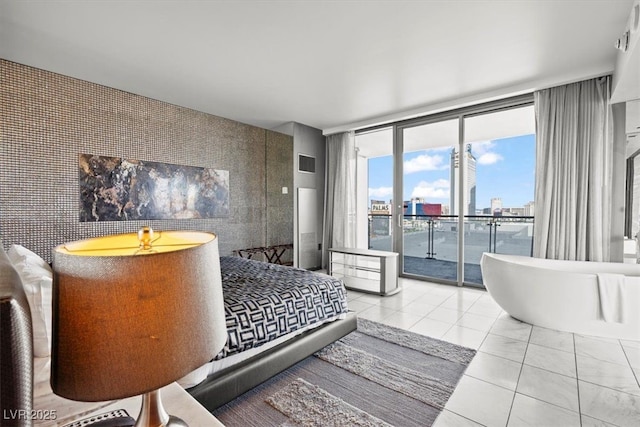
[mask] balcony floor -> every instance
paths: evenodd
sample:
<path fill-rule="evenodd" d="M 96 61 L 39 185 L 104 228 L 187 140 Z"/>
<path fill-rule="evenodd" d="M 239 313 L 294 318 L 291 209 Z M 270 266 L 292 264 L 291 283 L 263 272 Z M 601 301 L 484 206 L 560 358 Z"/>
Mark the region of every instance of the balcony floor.
<path fill-rule="evenodd" d="M 457 281 L 457 273 L 458 263 L 454 261 L 450 261 L 435 259 L 431 259 L 408 256 L 404 256 L 404 273 L 409 274 L 416 275 L 445 280 Z M 477 264 L 465 263 L 464 272 L 465 283 L 467 283 L 471 286 L 484 288 L 482 278 L 480 266 Z"/>

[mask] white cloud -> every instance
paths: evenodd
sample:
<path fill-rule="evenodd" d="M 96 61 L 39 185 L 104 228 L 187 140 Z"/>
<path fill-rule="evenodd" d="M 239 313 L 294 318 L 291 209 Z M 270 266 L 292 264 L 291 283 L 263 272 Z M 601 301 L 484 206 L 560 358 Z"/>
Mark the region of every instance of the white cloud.
<path fill-rule="evenodd" d="M 450 195 L 450 181 L 443 179 L 439 179 L 433 182 L 420 181 L 412 190 L 411 197 L 420 197 L 430 199 L 449 199 Z"/>
<path fill-rule="evenodd" d="M 476 156 L 480 156 L 490 151 L 494 148 L 496 144 L 492 141 L 481 141 L 479 142 L 475 142 L 471 144 L 471 148 L 473 152 Z"/>
<path fill-rule="evenodd" d="M 430 156 L 426 154 L 422 154 L 412 159 L 404 161 L 404 173 L 407 174 L 423 171 L 435 170 L 439 170 L 448 167 L 448 164 L 444 162 L 444 157 L 440 155 L 436 155 Z"/>
<path fill-rule="evenodd" d="M 502 156 L 494 151 L 496 144 L 492 141 L 483 141 L 481 142 L 476 142 L 471 145 L 473 153 L 477 160 L 477 163 L 481 165 L 489 165 L 494 164 L 505 159 Z"/>
<path fill-rule="evenodd" d="M 477 158 L 477 163 L 483 165 L 489 165 L 494 164 L 504 159 L 503 158 L 502 156 L 496 153 L 490 152 L 488 152 L 481 155 Z"/>
<path fill-rule="evenodd" d="M 369 195 L 369 197 L 374 197 L 382 199 L 385 199 L 393 196 L 393 188 L 391 187 L 380 187 L 378 188 L 370 188 L 368 189 Z"/>

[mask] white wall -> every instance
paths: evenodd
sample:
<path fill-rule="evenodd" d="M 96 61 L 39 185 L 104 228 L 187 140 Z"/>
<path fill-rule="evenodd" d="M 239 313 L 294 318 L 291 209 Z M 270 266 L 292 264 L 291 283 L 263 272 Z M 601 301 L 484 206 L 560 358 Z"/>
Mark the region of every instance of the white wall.
<path fill-rule="evenodd" d="M 610 261 L 615 262 L 623 262 L 624 256 L 624 235 L 625 213 L 626 154 L 625 113 L 625 108 L 624 104 L 613 104 L 614 136 L 613 165 L 613 171 L 611 217 L 611 250 Z"/>
<path fill-rule="evenodd" d="M 297 198 L 298 188 L 307 188 L 316 189 L 318 214 L 317 212 L 317 244 L 322 245 L 323 229 L 324 204 L 326 140 L 321 130 L 296 122 L 288 122 L 272 130 L 293 136 L 294 176 L 293 181 L 294 207 L 294 242 L 298 241 L 298 202 Z M 316 158 L 316 170 L 315 174 L 298 172 L 298 154 L 305 154 Z M 322 260 L 322 250 L 318 249 L 317 260 L 317 268 L 320 268 Z M 298 258 L 298 248 L 294 243 L 294 265 L 297 266 Z"/>

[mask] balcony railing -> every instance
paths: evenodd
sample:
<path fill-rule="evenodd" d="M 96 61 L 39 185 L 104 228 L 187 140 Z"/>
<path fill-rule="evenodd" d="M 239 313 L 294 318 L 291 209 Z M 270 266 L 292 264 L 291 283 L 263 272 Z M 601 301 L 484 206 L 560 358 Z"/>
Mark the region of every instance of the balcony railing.
<path fill-rule="evenodd" d="M 441 215 L 437 216 L 417 215 L 404 215 L 403 227 L 404 257 L 404 272 L 444 280 L 457 281 L 457 276 L 459 223 L 457 215 Z M 464 217 L 464 271 L 465 283 L 482 287 L 482 278 L 480 268 L 481 253 L 488 252 L 531 256 L 532 252 L 534 218 L 530 216 L 492 216 L 470 215 Z M 392 251 L 391 226 L 391 215 L 369 215 L 369 248 Z"/>

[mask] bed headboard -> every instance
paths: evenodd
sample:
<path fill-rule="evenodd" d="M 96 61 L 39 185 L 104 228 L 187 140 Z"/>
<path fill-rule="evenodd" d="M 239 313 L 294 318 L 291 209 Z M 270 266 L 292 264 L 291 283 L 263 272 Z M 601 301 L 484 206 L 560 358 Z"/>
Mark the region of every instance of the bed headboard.
<path fill-rule="evenodd" d="M 27 299 L 19 276 L 13 267 L 0 242 L 0 379 L 0 413 L 4 417 L 11 417 L 11 426 L 32 426 L 31 413 L 33 406 L 33 350 L 31 316 Z"/>

